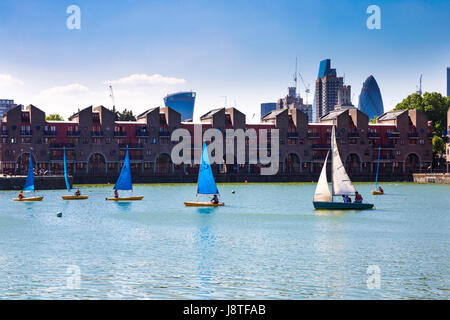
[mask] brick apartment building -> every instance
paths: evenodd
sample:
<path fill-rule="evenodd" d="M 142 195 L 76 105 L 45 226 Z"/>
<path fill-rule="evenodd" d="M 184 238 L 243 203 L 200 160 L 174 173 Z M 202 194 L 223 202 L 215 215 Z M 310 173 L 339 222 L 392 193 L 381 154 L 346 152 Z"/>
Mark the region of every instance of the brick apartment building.
<path fill-rule="evenodd" d="M 0 165 L 2 174 L 26 174 L 30 147 L 36 168 L 55 174 L 63 173 L 63 151 L 65 147 L 69 171 L 76 177 L 117 177 L 128 146 L 133 174 L 139 178 L 161 176 L 184 177 L 198 174 L 198 165 L 173 165 L 170 154 L 176 143 L 171 141 L 171 133 L 178 128 L 185 128 L 191 133 L 193 156 L 199 156 L 202 150 L 194 145 L 196 131 L 192 122 L 181 122 L 181 114 L 168 107 L 150 109 L 138 116 L 136 121 L 115 121 L 113 112 L 103 106 L 85 108 L 66 121 L 46 121 L 44 112 L 31 104 L 25 108 L 18 106 L 8 111 L 1 123 Z M 335 123 L 340 153 L 350 175 L 361 175 L 372 176 L 376 170 L 379 147 L 381 151 L 380 174 L 387 176 L 405 175 L 415 170 L 428 167 L 432 160 L 432 128 L 425 115 L 416 110 L 388 112 L 380 116 L 375 124 L 369 123 L 368 116 L 357 109 L 343 109 L 330 112 L 320 118 L 319 123 L 308 123 L 307 115 L 296 109 L 274 110 L 262 118 L 260 124 L 247 124 L 245 114 L 234 108 L 218 108 L 207 113 L 200 118 L 202 133 L 209 128 L 218 128 L 224 133 L 226 129 L 254 129 L 258 133 L 262 129 L 279 129 L 279 176 L 300 176 L 311 177 L 319 174 L 326 154 L 330 147 L 331 126 Z M 217 175 L 251 176 L 259 175 L 260 164 L 248 164 L 248 138 L 246 142 L 247 153 L 246 164 L 226 163 L 212 165 Z M 270 132 L 266 148 L 270 149 Z M 227 152 L 224 146 L 224 160 Z"/>

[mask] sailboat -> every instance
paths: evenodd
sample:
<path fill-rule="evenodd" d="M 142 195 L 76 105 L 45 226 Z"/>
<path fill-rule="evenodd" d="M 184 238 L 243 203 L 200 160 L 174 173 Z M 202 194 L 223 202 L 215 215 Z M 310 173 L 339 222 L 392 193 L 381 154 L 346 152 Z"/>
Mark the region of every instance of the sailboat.
<path fill-rule="evenodd" d="M 117 181 L 113 189 L 118 190 L 133 191 L 132 181 L 132 177 L 130 164 L 128 148 L 127 147 L 124 163 L 122 167 L 121 172 Z M 113 201 L 129 201 L 142 200 L 145 196 L 134 196 L 132 195 L 128 197 L 118 197 L 106 198 L 106 200 Z"/>
<path fill-rule="evenodd" d="M 379 147 L 378 154 L 377 172 L 376 173 L 375 189 L 376 190 L 372 191 L 372 195 L 383 195 L 384 193 L 385 192 L 381 189 L 380 191 L 377 186 L 377 182 L 379 171 L 380 157 L 380 153 L 381 147 Z"/>
<path fill-rule="evenodd" d="M 29 201 L 42 201 L 44 197 L 42 196 L 35 196 L 34 175 L 32 156 L 31 148 L 30 150 L 29 163 L 27 177 L 23 191 L 26 191 L 33 192 L 33 197 L 14 198 L 13 200 L 16 201 L 24 201 L 22 202 Z"/>
<path fill-rule="evenodd" d="M 206 144 L 205 142 L 203 146 L 202 157 L 198 178 L 196 198 L 199 195 L 207 195 L 211 196 L 220 194 L 219 193 L 217 186 L 215 182 L 210 163 Z M 226 205 L 222 202 L 216 203 L 210 202 L 201 202 L 197 201 L 188 202 L 184 202 L 185 206 L 204 207 L 216 207 Z"/>
<path fill-rule="evenodd" d="M 332 192 L 330 192 L 327 179 L 326 168 L 329 152 L 326 157 L 321 172 L 313 199 L 313 204 L 315 209 L 349 209 L 354 210 L 371 209 L 375 205 L 368 203 L 349 203 L 340 201 L 335 202 L 333 196 L 340 196 L 344 195 L 351 196 L 355 195 L 356 190 L 347 174 L 344 166 L 341 160 L 337 146 L 335 134 L 335 128 L 333 124 L 331 140 L 331 155 L 332 159 L 331 168 Z"/>
<path fill-rule="evenodd" d="M 68 179 L 68 174 L 66 156 L 66 151 L 64 146 L 64 168 L 65 182 L 68 193 L 71 189 Z M 81 200 L 88 199 L 88 196 L 76 195 L 66 195 L 61 197 L 64 200 Z"/>

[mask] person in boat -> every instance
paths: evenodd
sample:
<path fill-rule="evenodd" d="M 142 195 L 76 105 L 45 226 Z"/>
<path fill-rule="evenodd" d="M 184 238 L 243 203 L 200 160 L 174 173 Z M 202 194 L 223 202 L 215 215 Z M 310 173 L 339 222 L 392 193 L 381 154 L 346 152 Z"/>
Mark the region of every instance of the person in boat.
<path fill-rule="evenodd" d="M 363 198 L 356 190 L 355 192 L 355 203 L 362 203 L 363 199 Z"/>
<path fill-rule="evenodd" d="M 81 196 L 81 193 L 79 189 L 77 189 L 75 193 L 75 196 Z"/>
<path fill-rule="evenodd" d="M 377 191 L 381 193 L 384 193 L 384 191 L 381 186 L 378 186 Z"/>
<path fill-rule="evenodd" d="M 211 200 L 212 203 L 214 204 L 218 204 L 219 202 L 218 196 L 215 194 Z"/>
<path fill-rule="evenodd" d="M 23 191 L 24 190 L 21 190 L 18 196 L 19 199 L 23 199 L 24 198 Z"/>
<path fill-rule="evenodd" d="M 117 190 L 114 190 L 114 196 L 115 198 L 119 198 L 119 195 Z"/>

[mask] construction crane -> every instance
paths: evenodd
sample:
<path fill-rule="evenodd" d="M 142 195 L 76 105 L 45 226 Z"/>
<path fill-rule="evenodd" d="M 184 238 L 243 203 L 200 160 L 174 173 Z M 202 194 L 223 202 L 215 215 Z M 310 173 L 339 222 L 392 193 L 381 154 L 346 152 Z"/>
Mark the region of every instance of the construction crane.
<path fill-rule="evenodd" d="M 308 95 L 310 92 L 310 85 L 308 82 L 307 86 L 300 72 L 297 72 L 297 57 L 296 59 L 296 70 L 294 78 L 296 88 L 297 86 L 297 74 L 299 75 L 305 89 L 306 98 L 305 100 L 307 105 L 308 103 Z"/>
<path fill-rule="evenodd" d="M 422 95 L 422 75 L 421 73 L 419 81 L 419 84 L 420 85 L 416 86 L 417 91 L 416 89 L 416 93 L 420 93 L 418 94 Z"/>
<path fill-rule="evenodd" d="M 113 90 L 113 89 L 111 85 L 109 86 L 110 92 L 110 97 L 112 101 L 113 107 L 114 112 L 115 110 L 115 102 Z"/>

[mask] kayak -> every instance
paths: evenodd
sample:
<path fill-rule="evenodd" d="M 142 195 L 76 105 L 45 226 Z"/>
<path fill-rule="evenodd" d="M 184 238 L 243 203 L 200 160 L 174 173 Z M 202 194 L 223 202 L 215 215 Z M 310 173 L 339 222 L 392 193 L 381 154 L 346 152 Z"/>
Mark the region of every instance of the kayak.
<path fill-rule="evenodd" d="M 374 204 L 366 203 L 358 203 L 352 202 L 354 203 L 334 202 L 319 202 L 315 201 L 317 202 L 313 202 L 314 208 L 317 209 L 326 209 L 347 210 L 357 210 L 372 209 L 374 206 Z"/>
<path fill-rule="evenodd" d="M 65 200 L 81 200 L 88 199 L 88 196 L 78 196 L 72 195 L 68 195 L 66 196 L 62 196 L 62 199 Z"/>
<path fill-rule="evenodd" d="M 17 198 L 13 198 L 14 201 L 26 202 L 33 201 L 42 201 L 44 197 L 42 196 L 38 197 L 26 197 L 21 199 Z"/>
<path fill-rule="evenodd" d="M 383 195 L 384 193 L 385 192 L 376 191 L 372 191 L 372 195 Z"/>
<path fill-rule="evenodd" d="M 111 201 L 132 201 L 141 200 L 145 197 L 143 196 L 131 196 L 133 197 L 128 197 L 110 198 L 106 198 L 106 200 Z"/>
<path fill-rule="evenodd" d="M 215 204 L 211 202 L 198 202 L 192 201 L 194 202 L 184 202 L 185 206 L 192 207 L 217 207 L 226 205 L 222 202 L 217 203 L 219 204 Z"/>

